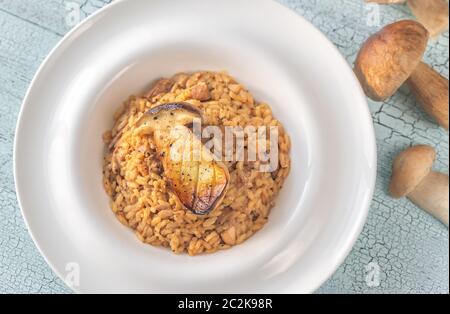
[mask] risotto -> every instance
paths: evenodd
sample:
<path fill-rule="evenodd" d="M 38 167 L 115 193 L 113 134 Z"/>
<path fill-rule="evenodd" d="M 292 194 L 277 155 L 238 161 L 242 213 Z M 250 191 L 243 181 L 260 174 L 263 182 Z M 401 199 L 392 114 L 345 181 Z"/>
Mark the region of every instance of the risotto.
<path fill-rule="evenodd" d="M 191 255 L 216 252 L 240 244 L 249 238 L 266 224 L 276 198 L 290 170 L 290 140 L 281 123 L 273 117 L 270 105 L 255 100 L 248 90 L 226 73 L 206 72 L 187 73 L 177 74 L 171 78 L 158 80 L 146 94 L 140 97 L 132 96 L 115 114 L 113 128 L 104 134 L 103 139 L 107 147 L 104 160 L 103 179 L 104 187 L 111 200 L 111 209 L 120 222 L 133 230 L 140 241 L 151 245 L 169 248 L 175 253 L 187 253 Z M 222 129 L 229 126 L 278 127 L 278 164 L 274 171 L 260 171 L 261 160 L 231 160 L 222 162 L 227 172 L 227 186 L 223 196 L 212 210 L 203 215 L 197 214 L 186 208 L 175 191 L 167 175 L 158 146 L 153 137 L 146 133 L 137 132 L 139 122 L 148 110 L 164 104 L 182 102 L 189 104 L 203 114 L 203 125 L 218 127 Z M 248 138 L 245 137 L 244 156 L 248 156 Z M 273 138 L 269 138 L 265 144 L 269 146 Z"/>

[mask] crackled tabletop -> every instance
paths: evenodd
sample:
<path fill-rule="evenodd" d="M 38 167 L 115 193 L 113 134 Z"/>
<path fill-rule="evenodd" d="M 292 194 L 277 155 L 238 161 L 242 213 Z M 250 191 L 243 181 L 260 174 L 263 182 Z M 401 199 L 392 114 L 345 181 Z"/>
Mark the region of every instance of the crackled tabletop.
<path fill-rule="evenodd" d="M 418 107 L 405 87 L 386 103 L 369 102 L 377 136 L 379 167 L 375 194 L 366 224 L 350 255 L 332 277 L 316 292 L 321 293 L 449 293 L 449 243 L 448 228 L 405 200 L 392 200 L 386 192 L 391 173 L 390 165 L 395 153 L 412 144 L 429 144 L 437 148 L 438 159 L 435 165 L 437 170 L 448 173 L 449 136 L 446 131 L 437 127 Z M 36 70 L 45 57 L 66 32 L 80 20 L 112 1 L 110 0 L 0 0 L 0 293 L 69 293 L 70 289 L 53 273 L 37 250 L 27 231 L 16 200 L 12 167 L 14 131 L 19 110 L 26 90 Z M 278 0 L 317 26 L 339 49 L 349 63 L 353 63 L 359 47 L 366 37 L 383 25 L 397 20 L 411 17 L 408 7 L 396 5 L 384 6 L 368 5 L 362 0 Z M 449 75 L 448 32 L 429 45 L 425 60 L 445 76 Z"/>

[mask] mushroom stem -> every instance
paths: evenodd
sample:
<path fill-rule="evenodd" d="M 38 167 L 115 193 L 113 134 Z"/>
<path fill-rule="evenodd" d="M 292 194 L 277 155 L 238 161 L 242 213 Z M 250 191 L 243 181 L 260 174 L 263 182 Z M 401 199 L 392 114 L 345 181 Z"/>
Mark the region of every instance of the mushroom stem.
<path fill-rule="evenodd" d="M 407 84 L 418 101 L 426 112 L 432 117 L 445 129 L 449 129 L 449 80 L 441 75 L 425 63 L 421 62 L 419 64 L 407 81 Z"/>
<path fill-rule="evenodd" d="M 430 37 L 436 37 L 449 28 L 449 6 L 447 0 L 408 0 L 408 5 L 415 16 L 417 17 L 418 21 L 424 25 L 430 33 Z"/>
<path fill-rule="evenodd" d="M 430 172 L 411 193 L 406 196 L 412 201 L 412 202 L 438 219 L 446 225 L 449 226 L 449 176 L 438 172 Z"/>

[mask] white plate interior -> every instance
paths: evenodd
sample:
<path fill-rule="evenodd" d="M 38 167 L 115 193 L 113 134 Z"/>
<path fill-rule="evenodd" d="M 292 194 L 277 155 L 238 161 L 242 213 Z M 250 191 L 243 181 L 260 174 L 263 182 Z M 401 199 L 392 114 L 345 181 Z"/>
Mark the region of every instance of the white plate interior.
<path fill-rule="evenodd" d="M 351 248 L 364 222 L 373 190 L 376 164 L 373 130 L 365 99 L 350 69 L 334 47 L 312 26 L 286 9 L 271 1 L 206 1 L 129 0 L 117 2 L 89 19 L 69 35 L 53 52 L 34 80 L 23 106 L 17 131 L 15 153 L 15 170 L 18 195 L 25 219 L 38 246 L 57 273 L 64 278 L 66 263 L 75 262 L 80 265 L 81 284 L 76 290 L 83 292 L 208 292 L 311 292 L 330 276 Z M 120 224 L 109 209 L 109 200 L 102 188 L 103 132 L 111 127 L 113 113 L 130 95 L 142 93 L 154 79 L 178 72 L 204 70 L 226 70 L 249 88 L 256 98 L 271 105 L 275 115 L 285 126 L 292 139 L 292 170 L 264 229 L 243 244 L 226 251 L 192 258 L 140 243 L 131 231 Z"/>

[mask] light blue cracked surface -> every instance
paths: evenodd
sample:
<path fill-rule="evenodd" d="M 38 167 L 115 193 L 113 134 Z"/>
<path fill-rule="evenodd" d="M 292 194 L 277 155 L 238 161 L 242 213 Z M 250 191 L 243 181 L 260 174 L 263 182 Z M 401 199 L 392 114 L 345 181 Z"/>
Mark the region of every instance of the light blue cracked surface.
<path fill-rule="evenodd" d="M 439 151 L 435 169 L 448 173 L 448 133 L 438 127 L 420 110 L 407 89 L 403 88 L 394 97 L 384 103 L 369 102 L 374 121 L 378 145 L 379 168 L 375 194 L 367 222 L 351 253 L 340 268 L 317 292 L 322 293 L 449 293 L 449 240 L 447 228 L 406 200 L 393 200 L 385 193 L 391 173 L 390 166 L 394 155 L 409 145 L 421 143 L 433 145 Z M 69 29 L 65 21 L 67 0 L 0 0 L 0 293 L 69 293 L 70 289 L 53 273 L 39 253 L 29 236 L 18 207 L 14 190 L 12 167 L 12 154 L 15 125 L 22 99 L 31 80 L 39 65 L 51 49 Z M 357 52 L 364 39 L 379 27 L 366 22 L 374 8 L 366 6 L 363 0 L 278 0 L 317 26 L 339 49 L 349 63 L 353 63 Z M 445 76 L 449 76 L 448 32 L 429 45 L 425 60 Z M 406 6 L 391 5 L 379 7 L 381 25 L 401 19 L 412 17 Z M 110 0 L 76 0 L 81 5 L 83 18 L 112 1 Z M 374 286 L 367 284 L 368 273 L 365 267 L 373 261 L 380 266 L 380 282 Z"/>

